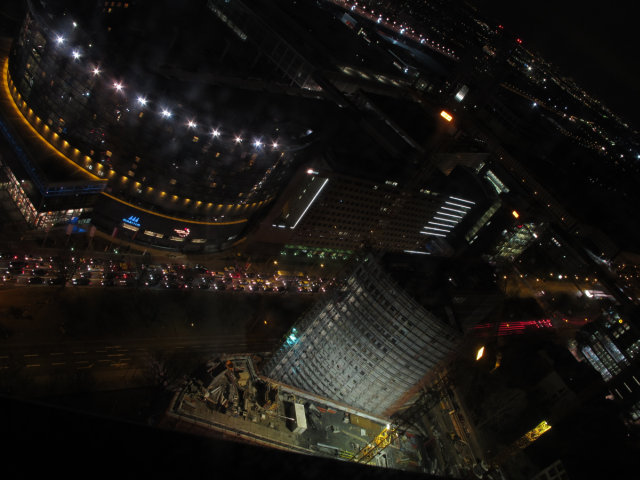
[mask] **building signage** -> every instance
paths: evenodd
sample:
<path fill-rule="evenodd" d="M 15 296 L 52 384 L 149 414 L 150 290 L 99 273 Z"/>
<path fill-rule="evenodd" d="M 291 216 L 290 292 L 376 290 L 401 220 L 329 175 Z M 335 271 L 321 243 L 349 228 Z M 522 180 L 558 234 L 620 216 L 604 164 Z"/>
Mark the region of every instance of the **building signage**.
<path fill-rule="evenodd" d="M 122 221 L 123 223 L 137 227 L 141 227 L 140 221 L 140 217 L 135 216 L 131 216 L 127 218 L 123 218 Z"/>
<path fill-rule="evenodd" d="M 190 234 L 190 230 L 189 228 L 185 228 L 183 229 L 174 229 L 173 231 L 181 238 L 185 238 L 189 236 Z"/>

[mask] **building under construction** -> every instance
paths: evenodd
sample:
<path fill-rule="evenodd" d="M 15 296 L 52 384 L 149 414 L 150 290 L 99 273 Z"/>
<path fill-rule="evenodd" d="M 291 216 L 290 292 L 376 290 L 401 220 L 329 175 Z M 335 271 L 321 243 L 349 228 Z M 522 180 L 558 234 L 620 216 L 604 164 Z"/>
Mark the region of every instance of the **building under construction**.
<path fill-rule="evenodd" d="M 347 277 L 342 288 L 330 298 L 314 307 L 291 328 L 280 348 L 266 365 L 262 373 L 266 376 L 310 392 L 327 397 L 376 415 L 389 415 L 402 404 L 402 399 L 442 360 L 453 350 L 461 335 L 459 329 L 447 323 L 419 303 L 386 272 L 377 260 L 370 256 L 358 264 Z"/>

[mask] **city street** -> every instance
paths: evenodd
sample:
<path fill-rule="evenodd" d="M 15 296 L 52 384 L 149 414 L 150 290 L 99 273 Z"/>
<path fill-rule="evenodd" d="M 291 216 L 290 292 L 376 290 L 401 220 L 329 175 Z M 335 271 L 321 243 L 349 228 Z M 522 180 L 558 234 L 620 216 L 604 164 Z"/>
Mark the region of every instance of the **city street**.
<path fill-rule="evenodd" d="M 232 292 L 215 293 L 199 290 L 150 290 L 131 288 L 20 286 L 4 287 L 0 291 L 0 383 L 2 391 L 37 396 L 43 392 L 110 389 L 173 382 L 213 355 L 234 352 L 267 354 L 275 349 L 282 336 L 296 319 L 318 298 L 314 295 L 254 295 Z M 92 379 L 90 384 L 75 386 L 67 381 L 78 376 Z"/>

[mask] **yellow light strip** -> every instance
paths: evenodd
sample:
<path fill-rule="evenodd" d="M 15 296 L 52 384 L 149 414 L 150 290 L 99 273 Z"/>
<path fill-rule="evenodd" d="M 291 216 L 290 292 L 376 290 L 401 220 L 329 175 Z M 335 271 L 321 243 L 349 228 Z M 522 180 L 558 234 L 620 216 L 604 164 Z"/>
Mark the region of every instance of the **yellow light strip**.
<path fill-rule="evenodd" d="M 443 109 L 440 113 L 440 116 L 446 120 L 446 121 L 451 122 L 453 118 L 451 114 L 450 114 L 444 110 Z"/>
<path fill-rule="evenodd" d="M 105 192 L 100 192 L 104 195 L 118 202 L 133 208 L 149 214 L 176 221 L 197 224 L 216 226 L 229 225 L 243 223 L 247 222 L 247 219 L 242 219 L 233 221 L 225 222 L 211 222 L 199 221 L 175 217 L 174 217 L 156 212 L 137 206 L 125 201 Z"/>
<path fill-rule="evenodd" d="M 48 142 L 30 123 L 24 116 L 16 104 L 10 93 L 8 81 L 8 58 L 6 58 L 3 66 L 2 75 L 3 88 L 6 94 L 10 104 L 14 109 L 22 123 L 27 127 L 40 139 L 44 146 L 50 150 L 55 154 L 70 164 L 79 171 L 95 180 L 106 181 L 106 180 L 94 175 L 78 165 Z"/>
<path fill-rule="evenodd" d="M 2 74 L 3 87 L 12 106 L 24 125 L 27 127 L 40 139 L 44 146 L 72 165 L 78 170 L 96 180 L 107 181 L 89 172 L 78 165 L 53 146 L 36 130 L 24 116 L 15 103 L 10 93 L 8 81 L 8 58 L 6 58 L 4 64 Z M 104 195 L 118 202 L 140 211 L 153 215 L 172 220 L 188 223 L 215 226 L 220 226 L 238 224 L 247 222 L 247 219 L 243 219 L 225 222 L 212 222 L 198 221 L 170 216 L 139 207 L 105 192 L 100 192 Z"/>

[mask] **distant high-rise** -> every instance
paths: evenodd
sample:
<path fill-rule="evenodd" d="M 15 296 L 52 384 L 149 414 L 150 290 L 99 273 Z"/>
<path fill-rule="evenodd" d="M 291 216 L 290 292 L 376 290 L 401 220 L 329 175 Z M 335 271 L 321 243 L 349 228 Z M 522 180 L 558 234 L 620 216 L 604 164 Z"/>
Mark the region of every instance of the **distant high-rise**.
<path fill-rule="evenodd" d="M 602 377 L 607 384 L 613 399 L 621 405 L 626 420 L 636 425 L 640 425 L 640 331 L 638 327 L 638 309 L 632 308 L 622 315 L 618 309 L 611 307 L 599 319 L 583 327 L 576 336 L 576 349 Z"/>
<path fill-rule="evenodd" d="M 461 332 L 423 307 L 407 292 L 402 290 L 374 257 L 366 257 L 348 276 L 342 289 L 329 299 L 317 305 L 297 322 L 288 333 L 281 347 L 265 367 L 264 374 L 277 380 L 344 403 L 374 414 L 390 414 L 401 399 L 453 350 L 461 336 Z"/>

